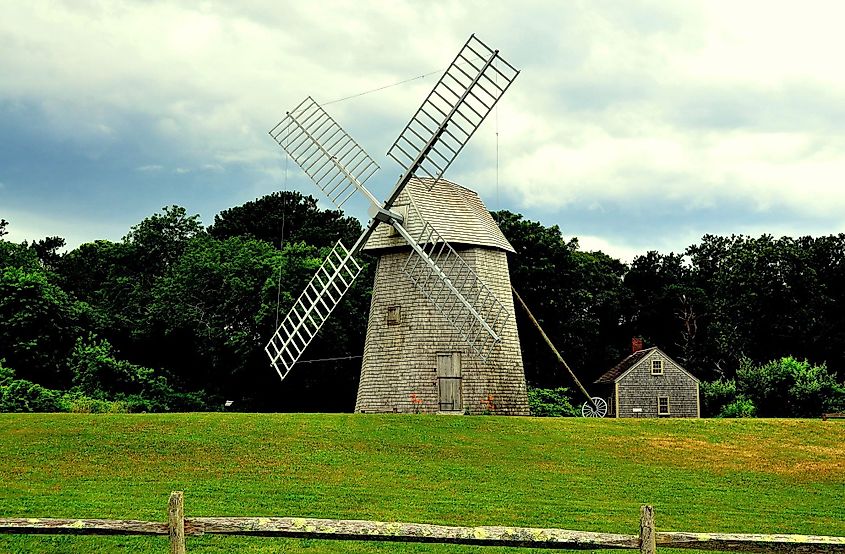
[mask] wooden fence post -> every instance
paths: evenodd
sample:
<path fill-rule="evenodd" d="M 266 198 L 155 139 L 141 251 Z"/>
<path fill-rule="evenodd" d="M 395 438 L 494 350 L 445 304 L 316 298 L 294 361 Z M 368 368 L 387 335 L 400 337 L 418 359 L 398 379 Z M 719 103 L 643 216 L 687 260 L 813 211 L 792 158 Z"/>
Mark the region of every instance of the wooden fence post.
<path fill-rule="evenodd" d="M 170 550 L 171 554 L 186 554 L 186 549 L 184 523 L 184 493 L 180 491 L 171 492 L 168 505 L 168 523 L 170 543 Z"/>
<path fill-rule="evenodd" d="M 656 554 L 656 534 L 654 524 L 654 508 L 649 505 L 643 505 L 641 509 L 640 532 L 639 537 L 641 554 Z"/>

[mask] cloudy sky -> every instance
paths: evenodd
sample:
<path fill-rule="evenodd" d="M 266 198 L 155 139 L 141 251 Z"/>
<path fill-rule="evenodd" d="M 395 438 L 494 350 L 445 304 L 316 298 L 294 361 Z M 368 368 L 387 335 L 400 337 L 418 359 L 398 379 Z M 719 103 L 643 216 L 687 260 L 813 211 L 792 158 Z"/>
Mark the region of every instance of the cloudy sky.
<path fill-rule="evenodd" d="M 377 197 L 387 194 L 400 169 L 384 154 L 438 77 L 472 32 L 523 71 L 446 176 L 480 193 L 490 209 L 510 209 L 547 225 L 558 224 L 567 237 L 577 236 L 586 249 L 600 249 L 627 260 L 648 250 L 680 251 L 706 234 L 820 235 L 845 231 L 845 38 L 843 2 L 641 1 L 395 2 L 254 1 L 250 2 L 0 1 L 0 217 L 9 220 L 12 241 L 62 235 L 71 246 L 100 238 L 119 240 L 134 223 L 170 204 L 180 204 L 209 224 L 218 211 L 283 188 L 321 195 L 285 156 L 266 132 L 308 94 L 325 103 L 426 74 L 405 84 L 325 106 L 383 168 L 370 182 Z M 367 218 L 362 205 L 351 205 L 351 215 Z"/>

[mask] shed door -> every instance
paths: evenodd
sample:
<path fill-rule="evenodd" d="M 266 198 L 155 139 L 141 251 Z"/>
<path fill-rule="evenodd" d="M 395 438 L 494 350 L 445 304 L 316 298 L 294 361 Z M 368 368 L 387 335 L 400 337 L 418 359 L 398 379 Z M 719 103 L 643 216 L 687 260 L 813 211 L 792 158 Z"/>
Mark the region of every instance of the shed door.
<path fill-rule="evenodd" d="M 439 392 L 439 407 L 440 411 L 462 411 L 461 386 L 461 360 L 459 352 L 437 353 L 437 373 Z"/>

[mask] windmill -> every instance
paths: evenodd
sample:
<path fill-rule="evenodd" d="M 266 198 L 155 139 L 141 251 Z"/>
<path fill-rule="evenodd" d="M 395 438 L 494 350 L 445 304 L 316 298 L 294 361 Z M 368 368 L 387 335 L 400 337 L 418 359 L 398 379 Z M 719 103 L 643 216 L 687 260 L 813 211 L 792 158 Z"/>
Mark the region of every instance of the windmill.
<path fill-rule="evenodd" d="M 284 379 L 363 269 L 355 257 L 383 223 L 409 251 L 401 272 L 476 358 L 487 362 L 503 340 L 503 331 L 509 326 L 516 337 L 509 283 L 504 304 L 493 291 L 433 224 L 412 208 L 413 196 L 407 186 L 413 182 L 416 195 L 436 193 L 445 185 L 442 176 L 520 72 L 472 34 L 389 150 L 388 155 L 402 166 L 402 173 L 385 201 L 380 203 L 364 185 L 380 167 L 310 96 L 290 112 L 269 132 L 274 139 L 339 209 L 356 193 L 369 200 L 371 220 L 354 245 L 347 247 L 338 241 L 272 336 L 265 349 L 275 370 Z M 410 198 L 404 209 L 395 209 L 399 197 Z M 521 375 L 521 396 L 525 395 L 524 373 Z M 407 224 L 409 219 L 415 222 L 413 236 Z M 522 371 L 517 339 L 518 374 Z"/>

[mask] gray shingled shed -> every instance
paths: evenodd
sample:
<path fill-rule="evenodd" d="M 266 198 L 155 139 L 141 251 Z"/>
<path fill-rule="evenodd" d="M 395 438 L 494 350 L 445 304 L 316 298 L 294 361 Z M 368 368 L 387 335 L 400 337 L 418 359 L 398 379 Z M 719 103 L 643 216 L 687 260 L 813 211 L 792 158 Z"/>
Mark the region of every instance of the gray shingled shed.
<path fill-rule="evenodd" d="M 699 380 L 687 371 L 657 347 L 652 347 L 635 351 L 597 379 L 595 383 L 603 389 L 603 396 L 607 398 L 609 407 L 609 416 L 618 417 L 700 417 Z"/>
<path fill-rule="evenodd" d="M 388 225 L 380 224 L 363 250 L 378 258 L 356 405 L 356 412 L 479 413 L 489 411 L 501 414 L 528 415 L 526 385 L 511 293 L 507 254 L 515 252 L 475 192 L 443 179 L 434 184 L 429 180 L 413 179 L 403 191 L 392 208 L 405 216 L 405 226 L 413 237 L 419 234 L 425 221 L 431 224 L 455 249 L 505 306 L 510 315 L 501 333 L 502 339 L 485 361 L 475 355 L 452 327 L 401 270 L 411 251 L 406 242 Z"/>

